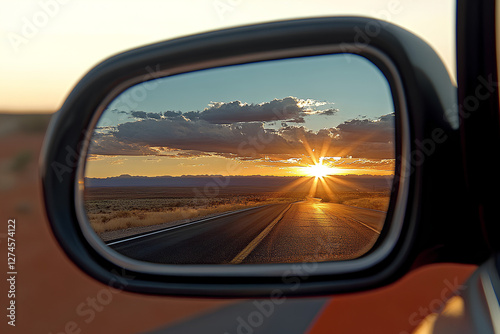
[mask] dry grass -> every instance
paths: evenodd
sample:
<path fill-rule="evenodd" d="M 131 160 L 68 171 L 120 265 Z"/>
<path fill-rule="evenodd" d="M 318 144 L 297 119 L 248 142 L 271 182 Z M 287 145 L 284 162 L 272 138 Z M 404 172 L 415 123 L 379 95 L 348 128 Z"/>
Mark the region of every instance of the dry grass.
<path fill-rule="evenodd" d="M 92 200 L 85 203 L 87 214 L 92 227 L 97 234 L 101 233 L 135 227 L 151 226 L 160 224 L 204 217 L 215 214 L 232 211 L 263 205 L 281 202 L 289 200 L 284 198 L 277 198 L 257 197 L 253 196 L 249 198 L 247 197 L 200 199 L 152 199 L 118 200 Z"/>
<path fill-rule="evenodd" d="M 386 192 L 340 192 L 335 194 L 335 198 L 323 198 L 323 202 L 330 202 L 353 206 L 370 209 L 383 211 L 387 211 L 390 199 L 390 194 Z"/>
<path fill-rule="evenodd" d="M 137 192 L 129 192 L 125 194 L 117 193 L 116 195 L 109 193 L 105 196 L 87 196 L 85 202 L 86 212 L 92 227 L 96 233 L 100 234 L 105 232 L 121 230 L 129 228 L 151 226 L 166 223 L 173 223 L 196 219 L 216 214 L 269 204 L 283 202 L 289 202 L 306 199 L 304 194 L 291 193 L 285 194 L 267 193 L 239 195 L 235 194 L 227 194 L 212 198 L 203 198 L 183 197 L 189 194 L 179 193 L 180 197 L 170 198 L 161 197 L 162 194 L 148 194 L 156 196 L 152 198 L 141 198 Z M 384 211 L 388 209 L 389 196 L 388 192 L 367 192 L 352 191 L 348 192 L 336 192 L 332 198 L 319 193 L 316 197 L 324 202 L 330 202 Z"/>
<path fill-rule="evenodd" d="M 381 197 L 379 198 L 364 198 L 349 200 L 344 202 L 343 204 L 353 206 L 370 209 L 382 211 L 387 211 L 390 199 L 389 197 Z"/>

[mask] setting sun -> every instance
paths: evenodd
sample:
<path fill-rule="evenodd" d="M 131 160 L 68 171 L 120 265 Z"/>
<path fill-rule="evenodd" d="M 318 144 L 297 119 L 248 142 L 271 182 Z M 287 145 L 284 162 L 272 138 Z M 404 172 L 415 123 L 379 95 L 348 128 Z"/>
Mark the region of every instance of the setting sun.
<path fill-rule="evenodd" d="M 332 174 L 332 168 L 331 168 L 320 163 L 313 165 L 306 167 L 305 166 L 305 171 L 308 175 L 312 177 L 321 178 L 326 176 Z"/>

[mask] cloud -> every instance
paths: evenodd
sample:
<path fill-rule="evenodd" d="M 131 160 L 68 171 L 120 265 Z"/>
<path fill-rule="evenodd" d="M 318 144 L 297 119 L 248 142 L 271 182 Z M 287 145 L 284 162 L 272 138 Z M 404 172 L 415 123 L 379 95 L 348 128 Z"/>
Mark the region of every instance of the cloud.
<path fill-rule="evenodd" d="M 265 130 L 262 123 L 241 123 L 225 125 L 213 124 L 203 120 L 192 121 L 184 118 L 177 119 L 163 119 L 159 121 L 150 119 L 135 122 L 131 122 L 118 125 L 116 131 L 111 134 L 118 142 L 134 144 L 144 147 L 166 147 L 175 149 L 217 153 L 235 153 L 239 155 L 245 155 L 242 151 L 249 152 L 249 147 L 257 146 L 262 149 L 262 154 L 277 147 L 281 149 L 287 149 L 287 142 L 272 130 Z"/>
<path fill-rule="evenodd" d="M 97 155 L 89 154 L 86 159 L 88 160 L 86 161 L 100 161 L 104 159 L 102 155 Z"/>
<path fill-rule="evenodd" d="M 155 155 L 157 152 L 146 145 L 142 145 L 128 141 L 124 142 L 117 139 L 113 132 L 104 134 L 100 133 L 94 132 L 90 145 L 89 150 L 89 154 L 93 156 L 95 161 L 95 155 L 127 155 L 131 156 L 146 155 Z"/>
<path fill-rule="evenodd" d="M 334 115 L 337 111 L 338 113 L 338 109 L 325 109 L 327 110 L 323 110 L 321 113 L 321 114 L 326 115 Z"/>
<path fill-rule="evenodd" d="M 182 112 L 178 111 L 165 111 L 163 114 L 164 118 L 180 118 L 182 116 Z"/>
<path fill-rule="evenodd" d="M 337 126 L 342 139 L 346 141 L 355 141 L 361 139 L 372 142 L 387 142 L 394 141 L 395 122 L 395 118 L 394 114 L 387 114 L 375 120 L 363 119 L 356 119 L 345 122 Z"/>
<path fill-rule="evenodd" d="M 296 123 L 305 123 L 305 119 L 302 117 L 297 117 L 295 118 L 287 121 L 287 122 Z M 286 125 L 286 121 L 285 123 Z"/>
<path fill-rule="evenodd" d="M 150 118 L 155 119 L 162 119 L 161 114 L 157 113 L 148 112 L 140 111 L 132 111 L 131 114 L 133 117 L 141 119 L 146 119 Z"/>
<path fill-rule="evenodd" d="M 329 167 L 333 167 L 337 169 L 366 169 L 382 171 L 394 171 L 395 159 L 377 159 L 355 158 L 342 158 L 338 159 L 328 158 L 322 159 L 324 165 Z M 277 157 L 266 157 L 266 158 L 257 160 L 258 164 L 264 166 L 281 167 L 302 166 L 306 166 L 313 163 L 309 157 L 302 157 L 293 159 L 281 160 Z"/>
<path fill-rule="evenodd" d="M 322 110 L 317 109 L 317 107 L 327 104 L 326 102 L 320 102 L 310 99 L 305 100 L 290 96 L 282 99 L 275 99 L 271 101 L 258 104 L 250 104 L 239 101 L 234 101 L 226 103 L 222 102 L 213 102 L 206 108 L 202 111 L 191 111 L 182 115 L 192 120 L 203 120 L 213 124 L 228 124 L 246 122 L 266 122 L 282 120 L 286 120 L 292 122 L 302 122 L 304 116 L 312 114 L 323 114 Z M 332 115 L 339 110 L 330 108 L 326 110 L 325 115 Z"/>
<path fill-rule="evenodd" d="M 109 162 L 109 164 L 114 165 L 121 165 L 127 160 L 125 159 L 117 159 L 119 160 L 114 160 Z"/>
<path fill-rule="evenodd" d="M 279 154 L 294 156 L 302 155 L 351 156 L 356 158 L 385 159 L 394 158 L 394 114 L 388 114 L 375 120 L 361 119 L 349 120 L 333 128 L 312 131 L 303 126 L 285 126 L 278 130 L 266 129 L 263 123 L 249 122 L 226 124 L 214 124 L 205 120 L 198 119 L 194 120 L 184 117 L 153 119 L 149 118 L 118 125 L 115 130 L 105 134 L 95 134 L 90 152 L 94 154 L 121 155 L 168 155 L 174 157 L 195 157 L 205 155 L 220 155 L 228 157 L 244 159 L 259 159 L 266 155 Z"/>
<path fill-rule="evenodd" d="M 375 120 L 363 119 L 356 119 L 348 121 L 338 125 L 335 129 L 334 134 L 335 139 L 334 143 L 339 146 L 345 148 L 346 154 L 339 154 L 343 156 L 350 155 L 355 157 L 359 157 L 375 159 L 387 159 L 395 156 L 395 116 L 392 112 L 391 114 L 384 115 Z"/>
<path fill-rule="evenodd" d="M 203 156 L 216 155 L 245 160 L 260 159 L 267 155 L 284 155 L 283 160 L 302 155 L 335 156 L 375 159 L 392 159 L 394 155 L 394 135 L 395 119 L 394 114 L 388 114 L 375 119 L 368 119 L 364 116 L 344 122 L 335 127 L 313 131 L 304 126 L 307 117 L 311 115 L 335 115 L 339 110 L 331 108 L 332 103 L 310 99 L 302 99 L 292 96 L 256 104 L 244 103 L 240 101 L 222 102 L 212 102 L 205 110 L 184 112 L 169 110 L 161 112 L 132 111 L 124 122 L 110 126 L 105 124 L 95 130 L 89 153 L 95 155 L 158 155 L 182 158 L 191 158 Z M 281 122 L 281 128 L 276 129 L 275 125 Z M 114 109 L 114 113 L 122 113 Z"/>
<path fill-rule="evenodd" d="M 138 119 L 172 119 L 186 118 L 193 121 L 202 120 L 212 124 L 227 124 L 253 122 L 262 122 L 285 121 L 296 123 L 305 123 L 304 117 L 310 115 L 323 115 L 330 116 L 335 114 L 339 109 L 329 108 L 322 110 L 318 108 L 331 103 L 318 101 L 311 99 L 301 99 L 294 97 L 287 97 L 282 99 L 275 99 L 269 102 L 265 102 L 257 104 L 244 103 L 240 101 L 222 102 L 212 102 L 203 111 L 190 111 L 183 113 L 179 111 L 168 111 L 156 113 L 141 111 L 131 111 L 131 116 Z"/>

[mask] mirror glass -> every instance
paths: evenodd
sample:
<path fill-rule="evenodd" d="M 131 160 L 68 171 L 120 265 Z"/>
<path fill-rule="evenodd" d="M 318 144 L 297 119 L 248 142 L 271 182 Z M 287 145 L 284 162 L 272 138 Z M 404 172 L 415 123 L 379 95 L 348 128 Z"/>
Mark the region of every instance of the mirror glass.
<path fill-rule="evenodd" d="M 214 68 L 144 81 L 126 90 L 108 105 L 92 134 L 84 172 L 83 206 L 91 227 L 108 246 L 127 257 L 148 262 L 167 264 L 252 264 L 309 262 L 350 260 L 361 257 L 373 247 L 385 222 L 395 172 L 395 125 L 394 104 L 388 80 L 375 65 L 359 55 L 336 54 L 276 60 Z"/>

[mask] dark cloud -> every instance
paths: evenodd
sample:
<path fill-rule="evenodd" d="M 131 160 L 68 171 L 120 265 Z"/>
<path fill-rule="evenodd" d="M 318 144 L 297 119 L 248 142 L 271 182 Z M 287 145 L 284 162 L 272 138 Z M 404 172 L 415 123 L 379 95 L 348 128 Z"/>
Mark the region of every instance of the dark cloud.
<path fill-rule="evenodd" d="M 167 147 L 176 149 L 218 153 L 237 153 L 256 146 L 265 153 L 277 146 L 281 149 L 287 149 L 287 142 L 272 130 L 265 130 L 262 123 L 241 123 L 225 125 L 213 124 L 203 120 L 192 121 L 184 118 L 177 119 L 163 119 L 159 121 L 148 119 L 136 122 L 131 122 L 118 125 L 113 135 L 120 142 L 127 142 L 149 147 Z"/>
<path fill-rule="evenodd" d="M 93 139 L 91 154 L 126 155 L 162 154 L 162 152 L 181 150 L 175 155 L 184 154 L 189 157 L 211 154 L 236 157 L 243 159 L 257 159 L 270 154 L 309 155 L 313 152 L 318 155 L 331 156 L 351 156 L 359 158 L 382 159 L 394 159 L 394 114 L 389 114 L 375 120 L 357 119 L 344 122 L 335 128 L 323 129 L 316 132 L 301 126 L 285 126 L 279 130 L 265 129 L 263 123 L 253 122 L 226 124 L 214 124 L 204 120 L 191 120 L 185 117 L 154 119 L 150 118 L 118 125 L 115 130 L 106 134 L 96 134 Z"/>
<path fill-rule="evenodd" d="M 147 113 L 143 111 L 133 111 L 132 110 L 131 115 L 134 117 L 142 119 L 147 119 L 148 117 L 147 118 Z"/>
<path fill-rule="evenodd" d="M 127 155 L 131 156 L 146 155 L 153 155 L 157 153 L 156 151 L 151 149 L 148 145 L 143 145 L 138 143 L 134 143 L 129 141 L 124 142 L 117 139 L 114 135 L 114 133 L 102 134 L 98 133 L 94 133 L 91 141 L 89 149 L 89 153 L 95 155 Z"/>
<path fill-rule="evenodd" d="M 394 136 L 395 118 L 394 114 L 383 115 L 378 120 L 360 119 L 356 119 L 344 122 L 337 127 L 339 131 L 341 138 L 346 141 L 355 141 L 360 139 L 371 142 L 387 142 L 394 141 Z"/>
<path fill-rule="evenodd" d="M 160 119 L 162 118 L 160 114 L 156 113 L 147 113 L 148 118 L 156 119 Z"/>
<path fill-rule="evenodd" d="M 302 117 L 296 117 L 296 118 L 289 120 L 286 122 L 297 123 L 305 123 L 305 119 Z"/>
<path fill-rule="evenodd" d="M 304 116 L 313 115 L 325 115 L 330 116 L 335 114 L 339 110 L 332 108 L 321 110 L 321 106 L 327 104 L 327 102 L 320 102 L 310 99 L 305 100 L 294 97 L 288 97 L 281 99 L 275 99 L 271 101 L 258 104 L 250 104 L 239 101 L 226 102 L 212 102 L 208 107 L 201 111 L 190 111 L 183 113 L 180 111 L 173 111 L 169 110 L 159 113 L 140 111 L 131 111 L 130 115 L 135 118 L 144 120 L 149 119 L 177 119 L 183 117 L 193 121 L 202 120 L 214 124 L 231 124 L 236 123 L 261 122 L 286 121 L 296 123 L 305 123 Z M 126 111 L 111 110 L 120 114 L 127 113 Z"/>
<path fill-rule="evenodd" d="M 327 110 L 323 110 L 321 113 L 321 114 L 326 115 L 334 115 L 337 111 L 338 113 L 338 109 L 325 109 Z"/>
<path fill-rule="evenodd" d="M 140 111 L 132 111 L 131 114 L 133 117 L 141 119 L 160 119 L 162 118 L 161 114 L 157 113 Z"/>
<path fill-rule="evenodd" d="M 293 97 L 287 97 L 258 104 L 250 104 L 239 101 L 225 102 L 214 102 L 202 111 L 192 111 L 184 113 L 177 111 L 166 111 L 158 113 L 139 111 L 129 112 L 134 120 L 120 124 L 114 127 L 100 127 L 94 134 L 89 153 L 96 155 L 166 155 L 174 157 L 193 157 L 207 155 L 217 155 L 242 159 L 258 159 L 275 154 L 294 156 L 300 155 L 351 156 L 359 158 L 382 159 L 394 159 L 394 114 L 385 115 L 373 120 L 362 117 L 347 121 L 334 128 L 329 128 L 313 131 L 301 125 L 305 123 L 305 117 L 311 115 L 333 115 L 339 111 L 331 108 L 320 110 L 329 103 Z M 278 130 L 266 129 L 264 125 L 278 122 L 283 126 Z"/>
<path fill-rule="evenodd" d="M 282 99 L 275 99 L 271 101 L 258 104 L 249 104 L 238 101 L 234 101 L 226 103 L 222 102 L 214 102 L 202 111 L 192 111 L 181 114 L 191 120 L 203 120 L 213 124 L 227 124 L 247 122 L 268 122 L 281 120 L 285 120 L 291 122 L 304 123 L 304 116 L 311 114 L 317 114 L 332 115 L 338 111 L 337 109 L 317 110 L 316 106 L 317 102 L 313 100 L 304 100 L 293 97 L 287 97 Z M 163 115 L 168 118 L 175 118 L 180 116 L 180 114 L 175 112 L 167 112 Z"/>
<path fill-rule="evenodd" d="M 167 118 L 178 118 L 182 116 L 182 112 L 178 111 L 165 111 L 163 114 L 164 117 Z"/>

